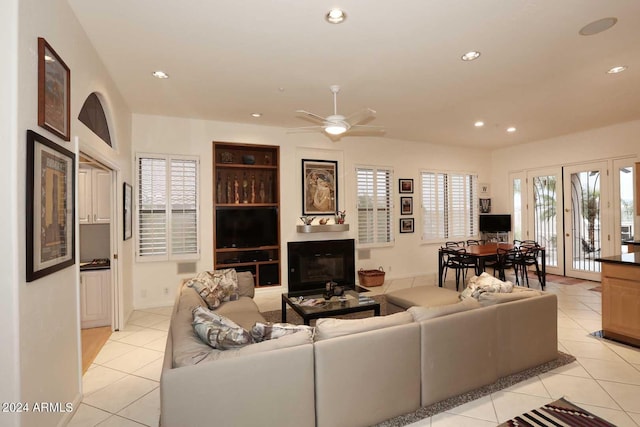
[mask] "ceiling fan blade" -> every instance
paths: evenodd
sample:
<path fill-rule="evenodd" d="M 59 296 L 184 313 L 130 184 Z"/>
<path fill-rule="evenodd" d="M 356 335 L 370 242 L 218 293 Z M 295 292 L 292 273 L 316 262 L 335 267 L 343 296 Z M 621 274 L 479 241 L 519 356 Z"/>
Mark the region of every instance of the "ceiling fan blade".
<path fill-rule="evenodd" d="M 286 133 L 307 132 L 322 132 L 324 128 L 324 126 L 307 126 L 303 127 L 288 128 Z"/>
<path fill-rule="evenodd" d="M 370 108 L 366 108 L 364 109 L 352 114 L 345 119 L 351 126 L 356 125 L 361 122 L 375 118 L 376 114 L 376 111 Z"/>
<path fill-rule="evenodd" d="M 313 120 L 324 122 L 326 121 L 326 118 L 310 112 L 303 110 L 296 110 L 296 113 L 303 114 L 309 118 Z"/>

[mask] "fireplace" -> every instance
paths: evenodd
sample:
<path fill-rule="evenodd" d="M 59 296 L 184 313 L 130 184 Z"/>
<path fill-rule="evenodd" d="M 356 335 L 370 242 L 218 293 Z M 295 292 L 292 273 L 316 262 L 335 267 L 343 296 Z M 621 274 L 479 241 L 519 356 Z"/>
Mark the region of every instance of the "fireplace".
<path fill-rule="evenodd" d="M 298 294 L 313 293 L 324 289 L 327 281 L 333 281 L 346 288 L 355 289 L 355 246 L 354 239 L 344 239 L 342 240 L 333 240 L 288 242 L 288 288 L 290 294 Z"/>

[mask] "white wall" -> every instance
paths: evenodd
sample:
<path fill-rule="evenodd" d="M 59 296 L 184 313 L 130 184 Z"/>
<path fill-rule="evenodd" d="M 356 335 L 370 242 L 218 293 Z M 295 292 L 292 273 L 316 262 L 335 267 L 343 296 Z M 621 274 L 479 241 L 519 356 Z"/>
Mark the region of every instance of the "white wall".
<path fill-rule="evenodd" d="M 3 282 L 0 288 L 0 341 L 3 348 L 0 354 L 0 402 L 15 402 L 20 400 L 20 388 L 19 373 L 20 369 L 19 350 L 18 289 L 20 260 L 18 254 L 19 233 L 16 226 L 19 210 L 15 208 L 22 199 L 17 196 L 20 191 L 18 183 L 18 165 L 17 128 L 16 118 L 17 112 L 17 97 L 18 53 L 17 49 L 18 31 L 18 0 L 3 0 L 0 4 L 0 49 L 5 58 L 0 64 L 0 139 L 3 149 L 0 158 L 0 197 L 8 208 L 0 210 L 0 234 L 3 240 L 0 250 L 0 272 Z M 18 414 L 4 413 L 0 415 L 0 423 L 4 426 L 17 426 L 19 421 Z"/>
<path fill-rule="evenodd" d="M 89 41 L 65 0 L 21 0 L 18 5 L 18 24 L 17 77 L 10 81 L 17 88 L 16 131 L 10 138 L 10 145 L 18 150 L 13 159 L 17 174 L 7 182 L 17 182 L 18 195 L 14 218 L 9 218 L 9 226 L 17 233 L 19 265 L 14 270 L 17 280 L 9 284 L 17 293 L 17 303 L 8 324 L 19 323 L 17 335 L 12 339 L 18 341 L 17 348 L 9 347 L 11 351 L 17 351 L 20 359 L 19 369 L 15 373 L 19 382 L 19 402 L 78 402 L 80 398 L 81 379 L 80 370 L 78 296 L 78 264 L 29 283 L 25 279 L 25 218 L 26 130 L 31 129 L 69 150 L 76 151 L 76 135 L 82 144 L 102 154 L 122 170 L 122 178 L 130 181 L 131 174 L 130 155 L 130 113 Z M 66 142 L 37 126 L 37 37 L 44 37 L 62 58 L 71 70 L 71 142 Z M 84 100 L 93 91 L 99 91 L 105 96 L 107 107 L 112 113 L 113 137 L 119 144 L 119 150 L 115 153 L 102 143 L 76 119 Z M 70 415 L 61 413 L 22 414 L 20 424 L 26 426 L 57 425 Z M 130 288 L 130 260 L 122 267 L 128 277 L 126 281 Z M 131 244 L 123 246 L 123 254 L 131 260 Z M 131 296 L 124 304 L 131 308 Z"/>
<path fill-rule="evenodd" d="M 356 259 L 356 268 L 376 268 L 383 265 L 389 278 L 429 275 L 434 278 L 437 273 L 437 245 L 422 245 L 420 237 L 419 169 L 430 169 L 478 172 L 481 183 L 490 179 L 490 154 L 481 150 L 463 149 L 425 143 L 418 143 L 381 138 L 352 137 L 333 142 L 320 133 L 306 134 L 288 133 L 282 128 L 133 114 L 133 139 L 135 152 L 198 155 L 201 161 L 200 218 L 201 256 L 197 266 L 198 271 L 213 268 L 212 155 L 212 141 L 239 142 L 280 146 L 280 172 L 282 265 L 281 270 L 284 284 L 287 278 L 286 259 L 286 242 L 297 240 L 356 238 L 355 216 L 356 208 L 354 168 L 359 164 L 385 165 L 394 168 L 395 217 L 394 222 L 396 241 L 394 247 L 371 249 L 370 259 Z M 302 158 L 338 160 L 339 180 L 339 209 L 347 209 L 347 220 L 352 226 L 348 233 L 298 234 L 295 227 L 301 215 L 301 162 Z M 191 275 L 177 275 L 177 262 L 137 262 L 134 268 L 134 306 L 138 308 L 171 304 L 180 279 Z M 399 196 L 397 192 L 398 178 L 413 178 L 415 183 L 414 204 L 414 217 L 416 221 L 416 232 L 412 234 L 401 234 L 397 232 L 399 217 Z M 169 288 L 169 295 L 164 295 L 164 288 Z"/>
<path fill-rule="evenodd" d="M 491 177 L 493 198 L 492 203 L 499 210 L 509 212 L 511 208 L 509 197 L 510 186 L 509 173 L 514 172 L 552 166 L 562 166 L 597 160 L 635 156 L 640 160 L 640 120 L 615 125 L 530 143 L 496 150 L 492 153 L 491 160 L 493 166 Z M 636 230 L 640 229 L 640 218 L 636 218 Z"/>

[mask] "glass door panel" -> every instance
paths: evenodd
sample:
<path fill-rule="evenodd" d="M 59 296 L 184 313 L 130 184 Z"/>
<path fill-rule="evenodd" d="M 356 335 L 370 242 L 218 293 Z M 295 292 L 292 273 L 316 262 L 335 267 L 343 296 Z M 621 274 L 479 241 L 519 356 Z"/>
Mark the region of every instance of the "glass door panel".
<path fill-rule="evenodd" d="M 561 208 L 562 197 L 561 172 L 560 168 L 547 170 L 530 171 L 527 175 L 527 184 L 530 190 L 529 203 L 530 208 L 528 213 L 526 239 L 534 240 L 546 248 L 546 260 L 547 272 L 560 275 L 564 274 L 562 235 Z"/>
<path fill-rule="evenodd" d="M 565 213 L 565 256 L 566 276 L 595 280 L 600 280 L 600 263 L 594 260 L 602 255 L 602 249 L 605 242 L 602 231 L 606 229 L 601 213 L 602 204 L 607 201 L 606 188 L 606 163 L 595 163 L 564 168 Z"/>
<path fill-rule="evenodd" d="M 634 178 L 634 164 L 633 160 L 625 159 L 614 160 L 614 176 L 615 180 L 614 187 L 614 206 L 619 206 L 619 210 L 614 210 L 616 228 L 619 223 L 619 233 L 615 229 L 613 234 L 614 240 L 614 248 L 619 248 L 619 252 L 614 250 L 614 254 L 627 252 L 627 246 L 623 242 L 626 240 L 634 240 L 637 233 L 634 227 L 634 206 L 635 206 L 633 182 Z"/>

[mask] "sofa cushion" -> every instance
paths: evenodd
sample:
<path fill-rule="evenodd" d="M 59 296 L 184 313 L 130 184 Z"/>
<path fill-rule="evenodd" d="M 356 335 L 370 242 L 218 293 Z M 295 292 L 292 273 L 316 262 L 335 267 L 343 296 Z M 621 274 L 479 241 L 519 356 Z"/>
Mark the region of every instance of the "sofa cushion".
<path fill-rule="evenodd" d="M 223 302 L 237 300 L 239 296 L 237 274 L 235 269 L 224 269 L 222 270 L 206 271 L 199 274 L 193 278 L 186 282 L 186 286 L 191 287 L 197 291 L 210 309 L 215 309 Z"/>
<path fill-rule="evenodd" d="M 298 325 L 287 323 L 274 323 L 256 322 L 250 331 L 253 338 L 256 342 L 258 342 L 280 338 L 284 336 L 293 334 L 302 331 L 309 331 L 313 337 L 314 332 L 314 328 L 306 325 Z"/>
<path fill-rule="evenodd" d="M 414 306 L 409 308 L 407 311 L 412 315 L 414 320 L 418 322 L 455 313 L 469 310 L 481 307 L 481 304 L 476 300 L 472 298 L 469 298 L 455 303 L 441 306 L 429 307 Z"/>
<path fill-rule="evenodd" d="M 487 306 L 533 297 L 543 295 L 540 291 L 524 287 L 514 286 L 512 292 L 508 293 L 492 293 L 486 292 L 481 294 L 478 298 L 480 305 Z"/>
<path fill-rule="evenodd" d="M 410 313 L 406 312 L 400 312 L 385 316 L 377 316 L 360 319 L 347 319 L 325 318 L 316 320 L 316 329 L 315 340 L 318 341 L 353 334 L 380 329 L 414 322 Z"/>
<path fill-rule="evenodd" d="M 453 304 L 459 301 L 459 293 L 448 289 L 435 286 L 419 286 L 395 291 L 385 294 L 387 301 L 392 304 L 407 309 L 413 306 L 418 306 L 429 307 Z"/>
<path fill-rule="evenodd" d="M 244 296 L 251 298 L 253 298 L 255 293 L 254 279 L 252 273 L 248 271 L 243 272 L 237 272 L 237 278 L 238 292 L 241 297 Z"/>
<path fill-rule="evenodd" d="M 196 307 L 193 312 L 193 326 L 196 333 L 204 342 L 214 348 L 221 349 L 229 349 L 242 347 L 255 342 L 249 332 L 228 318 L 219 315 L 202 307 Z"/>

